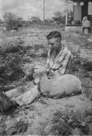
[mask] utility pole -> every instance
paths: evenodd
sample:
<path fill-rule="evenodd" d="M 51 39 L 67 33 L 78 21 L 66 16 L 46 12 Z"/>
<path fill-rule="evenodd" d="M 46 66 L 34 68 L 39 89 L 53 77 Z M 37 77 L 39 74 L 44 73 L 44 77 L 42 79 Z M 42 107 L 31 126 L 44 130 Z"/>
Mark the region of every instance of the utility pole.
<path fill-rule="evenodd" d="M 45 21 L 45 0 L 43 0 L 43 21 Z"/>
<path fill-rule="evenodd" d="M 68 23 L 68 0 L 66 0 L 66 26 Z"/>

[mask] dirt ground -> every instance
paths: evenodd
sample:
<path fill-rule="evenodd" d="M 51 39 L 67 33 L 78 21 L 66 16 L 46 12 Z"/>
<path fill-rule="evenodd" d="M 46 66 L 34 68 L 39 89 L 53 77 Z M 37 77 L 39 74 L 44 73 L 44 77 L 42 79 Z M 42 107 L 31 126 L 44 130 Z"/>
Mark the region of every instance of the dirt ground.
<path fill-rule="evenodd" d="M 7 91 L 18 86 L 22 85 L 21 79 L 25 76 L 25 71 L 22 70 L 26 64 L 39 63 L 45 63 L 46 59 L 46 55 L 48 50 L 48 47 L 46 39 L 46 35 L 53 30 L 59 30 L 62 34 L 62 43 L 70 49 L 73 54 L 72 74 L 73 74 L 80 78 L 83 88 L 83 93 L 80 95 L 59 99 L 53 99 L 41 97 L 33 102 L 32 104 L 20 107 L 19 107 L 12 112 L 5 114 L 0 113 L 0 135 L 40 135 L 61 135 L 59 136 L 67 135 L 65 136 L 72 135 L 92 135 L 92 47 L 91 34 L 87 36 L 82 34 L 70 32 L 66 32 L 61 28 L 47 27 L 32 27 L 20 29 L 18 32 L 0 32 L 0 87 L 0 91 Z M 31 81 L 25 82 L 31 84 Z"/>

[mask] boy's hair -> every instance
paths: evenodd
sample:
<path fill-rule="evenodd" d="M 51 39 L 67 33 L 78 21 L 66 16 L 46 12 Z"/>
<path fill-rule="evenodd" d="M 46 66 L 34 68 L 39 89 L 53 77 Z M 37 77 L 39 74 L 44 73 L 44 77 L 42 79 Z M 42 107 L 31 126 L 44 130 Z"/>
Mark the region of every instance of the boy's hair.
<path fill-rule="evenodd" d="M 53 31 L 51 32 L 46 36 L 47 40 L 49 40 L 53 38 L 58 38 L 62 39 L 61 33 L 57 31 Z"/>

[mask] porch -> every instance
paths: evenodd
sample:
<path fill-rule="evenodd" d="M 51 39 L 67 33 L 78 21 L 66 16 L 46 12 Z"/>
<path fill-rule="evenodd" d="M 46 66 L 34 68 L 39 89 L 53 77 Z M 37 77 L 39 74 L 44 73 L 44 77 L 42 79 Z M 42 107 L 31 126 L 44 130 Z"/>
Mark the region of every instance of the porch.
<path fill-rule="evenodd" d="M 66 23 L 65 30 L 68 31 L 73 31 L 82 32 L 82 21 L 83 17 L 87 16 L 89 21 L 92 22 L 92 0 L 66 0 L 67 7 L 66 10 Z M 72 10 L 72 12 L 69 8 L 71 4 Z"/>

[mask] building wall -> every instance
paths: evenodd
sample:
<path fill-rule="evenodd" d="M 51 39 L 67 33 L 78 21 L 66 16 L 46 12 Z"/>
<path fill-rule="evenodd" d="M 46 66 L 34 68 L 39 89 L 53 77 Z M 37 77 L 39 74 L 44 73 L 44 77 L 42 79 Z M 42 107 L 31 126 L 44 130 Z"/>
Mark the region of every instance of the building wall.
<path fill-rule="evenodd" d="M 74 7 L 74 21 L 77 22 L 75 21 L 80 21 L 81 23 L 82 17 L 82 6 L 81 8 L 79 1 L 76 6 L 75 4 Z"/>
<path fill-rule="evenodd" d="M 84 6 L 82 8 L 82 20 L 83 18 L 83 17 L 87 16 L 89 19 L 88 12 L 88 1 L 86 1 L 85 3 L 84 1 Z"/>

